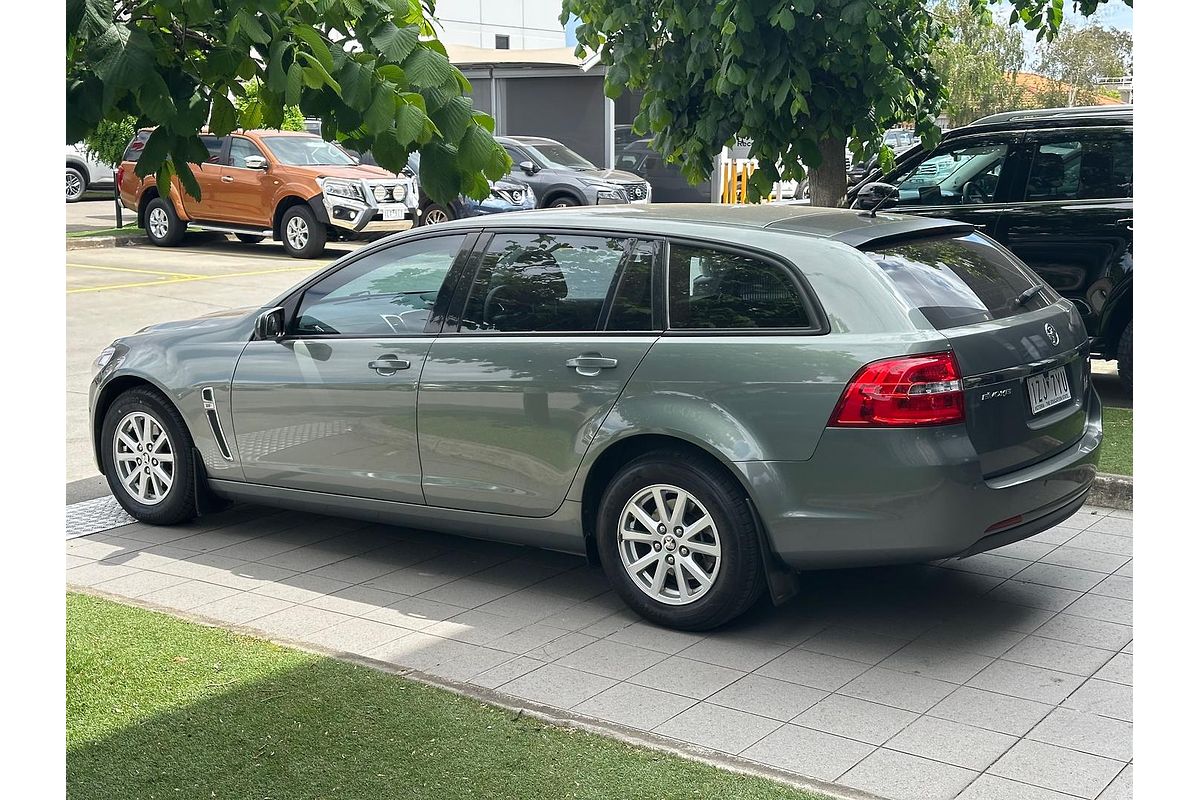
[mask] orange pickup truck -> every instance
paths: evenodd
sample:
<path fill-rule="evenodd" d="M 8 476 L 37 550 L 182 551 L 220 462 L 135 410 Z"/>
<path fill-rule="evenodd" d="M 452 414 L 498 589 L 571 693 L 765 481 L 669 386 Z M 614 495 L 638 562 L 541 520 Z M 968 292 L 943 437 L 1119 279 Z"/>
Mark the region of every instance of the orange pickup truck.
<path fill-rule="evenodd" d="M 412 178 L 397 176 L 378 167 L 363 165 L 341 148 L 311 134 L 268 130 L 238 131 L 222 137 L 200 134 L 211 156 L 205 163 L 191 166 L 202 191 L 199 200 L 184 192 L 177 178 L 172 178 L 169 197 L 160 197 L 154 176 L 137 177 L 134 166 L 153 130 L 140 130 L 127 148 L 116 178 L 124 207 L 137 212 L 138 224 L 156 246 L 178 245 L 188 227 L 232 233 L 248 244 L 271 238 L 281 241 L 290 256 L 309 259 L 321 254 L 328 238 L 348 238 L 358 233 L 401 230 L 416 224 L 419 216 L 417 192 Z"/>

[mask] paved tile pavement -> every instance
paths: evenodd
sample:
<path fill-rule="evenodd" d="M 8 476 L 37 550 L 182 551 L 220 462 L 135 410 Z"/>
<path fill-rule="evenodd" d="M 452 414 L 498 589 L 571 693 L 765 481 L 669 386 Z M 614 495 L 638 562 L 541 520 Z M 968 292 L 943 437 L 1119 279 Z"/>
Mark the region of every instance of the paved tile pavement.
<path fill-rule="evenodd" d="M 271 637 L 302 641 L 481 687 L 897 800 L 1068 800 L 1118 800 L 1131 797 L 1131 514 L 1090 507 L 1033 539 L 965 560 L 896 568 L 806 573 L 800 596 L 781 609 L 762 604 L 726 629 L 706 635 L 663 630 L 642 621 L 620 604 L 601 573 L 572 556 L 313 515 L 243 507 L 172 529 L 131 524 L 67 541 L 66 582 L 249 628 Z"/>

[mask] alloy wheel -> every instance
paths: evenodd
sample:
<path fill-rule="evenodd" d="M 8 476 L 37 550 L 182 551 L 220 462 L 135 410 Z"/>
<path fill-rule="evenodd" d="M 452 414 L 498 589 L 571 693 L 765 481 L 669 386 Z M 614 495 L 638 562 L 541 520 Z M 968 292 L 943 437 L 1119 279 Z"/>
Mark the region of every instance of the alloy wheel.
<path fill-rule="evenodd" d="M 169 436 L 159 421 L 146 412 L 135 411 L 125 415 L 117 425 L 113 439 L 113 459 L 121 485 L 132 498 L 143 505 L 155 505 L 161 502 L 171 490 L 175 474 L 174 451 Z"/>
<path fill-rule="evenodd" d="M 82 195 L 84 191 L 83 180 L 77 172 L 69 171 L 66 174 L 66 199 L 69 201 L 76 199 Z"/>
<path fill-rule="evenodd" d="M 694 495 L 679 487 L 666 484 L 657 484 L 638 491 L 625 505 L 621 513 L 617 535 L 620 558 L 627 573 L 640 590 L 655 601 L 669 605 L 686 605 L 697 601 L 710 590 L 717 577 L 721 562 L 721 540 L 715 521 L 704 506 Z"/>
<path fill-rule="evenodd" d="M 308 242 L 310 233 L 308 224 L 301 216 L 294 216 L 288 222 L 285 233 L 288 243 L 293 249 L 298 251 L 304 249 Z"/>
<path fill-rule="evenodd" d="M 425 225 L 432 225 L 447 222 L 449 218 L 445 211 L 436 208 L 430 210 L 426 213 L 425 220 Z"/>
<path fill-rule="evenodd" d="M 149 212 L 147 225 L 150 233 L 155 239 L 161 239 L 165 238 L 168 232 L 169 222 L 167 215 L 164 209 L 160 207 L 156 207 Z"/>

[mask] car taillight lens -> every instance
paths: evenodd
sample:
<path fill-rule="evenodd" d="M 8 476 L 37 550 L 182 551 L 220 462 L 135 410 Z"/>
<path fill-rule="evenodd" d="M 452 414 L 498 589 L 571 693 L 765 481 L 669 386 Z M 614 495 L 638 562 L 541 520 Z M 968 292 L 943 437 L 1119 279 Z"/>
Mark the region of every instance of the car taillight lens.
<path fill-rule="evenodd" d="M 892 427 L 942 425 L 962 422 L 966 417 L 960 370 L 951 352 L 888 359 L 871 363 L 859 370 L 846 387 L 828 423 L 831 427 Z"/>
<path fill-rule="evenodd" d="M 117 186 L 120 187 L 122 182 L 123 175 L 124 169 L 124 164 L 118 167 L 116 174 L 116 179 L 115 181 Z"/>

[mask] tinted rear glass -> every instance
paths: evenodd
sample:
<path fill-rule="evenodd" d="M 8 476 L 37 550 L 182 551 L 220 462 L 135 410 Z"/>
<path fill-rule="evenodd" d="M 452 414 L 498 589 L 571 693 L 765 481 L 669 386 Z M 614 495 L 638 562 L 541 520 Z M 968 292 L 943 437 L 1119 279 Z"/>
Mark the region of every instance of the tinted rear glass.
<path fill-rule="evenodd" d="M 935 328 L 944 329 L 1004 318 L 1046 307 L 1059 298 L 1044 283 L 1019 266 L 999 248 L 975 233 L 964 236 L 947 236 L 908 241 L 866 252 L 884 271 L 907 299 L 921 310 Z M 1034 286 L 1042 288 L 1039 293 L 1018 306 L 1017 298 Z"/>
<path fill-rule="evenodd" d="M 123 161 L 137 162 L 144 147 L 151 134 L 151 131 L 139 131 L 130 142 L 123 156 Z"/>

